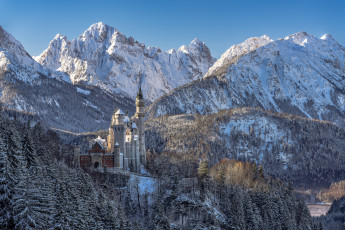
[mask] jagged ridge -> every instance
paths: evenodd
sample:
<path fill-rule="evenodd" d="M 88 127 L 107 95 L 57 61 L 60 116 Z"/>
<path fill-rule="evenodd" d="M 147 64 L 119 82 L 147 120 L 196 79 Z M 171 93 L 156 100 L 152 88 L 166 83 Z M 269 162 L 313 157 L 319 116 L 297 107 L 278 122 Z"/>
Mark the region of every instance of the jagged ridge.
<path fill-rule="evenodd" d="M 317 119 L 333 121 L 339 124 L 343 123 L 345 104 L 344 86 L 345 66 L 345 49 L 328 34 L 319 39 L 304 32 L 302 32 L 274 41 L 264 37 L 254 39 L 262 42 L 253 43 L 251 38 L 238 47 L 250 47 L 233 54 L 234 47 L 230 48 L 215 64 L 201 81 L 196 81 L 176 89 L 154 102 L 148 109 L 149 117 L 154 117 L 169 114 L 196 113 L 207 114 L 230 108 L 245 106 L 260 107 L 264 109 L 295 114 Z"/>
<path fill-rule="evenodd" d="M 159 48 L 151 47 L 145 47 L 145 45 L 136 41 L 131 37 L 127 37 L 116 29 L 110 26 L 100 22 L 92 25 L 81 35 L 70 42 L 67 38 L 58 34 L 51 42 L 48 48 L 39 56 L 34 59 L 51 70 L 64 72 L 70 76 L 70 80 L 74 83 L 85 83 L 91 85 L 96 85 L 109 92 L 121 92 L 134 97 L 137 91 L 139 84 L 141 84 L 146 98 L 151 101 L 177 87 L 187 83 L 193 80 L 201 78 L 215 61 L 212 57 L 210 51 L 204 42 L 194 39 L 189 46 L 182 46 L 177 51 L 173 49 L 163 53 Z"/>

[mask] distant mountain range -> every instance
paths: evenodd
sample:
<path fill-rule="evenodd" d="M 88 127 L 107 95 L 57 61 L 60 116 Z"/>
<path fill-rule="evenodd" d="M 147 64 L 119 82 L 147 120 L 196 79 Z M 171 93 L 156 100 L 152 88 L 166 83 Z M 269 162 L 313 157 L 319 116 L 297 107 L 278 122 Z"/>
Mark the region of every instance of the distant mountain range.
<path fill-rule="evenodd" d="M 95 85 L 107 91 L 117 93 L 121 93 L 130 97 L 135 97 L 140 83 L 147 100 L 152 101 L 175 88 L 194 80 L 202 78 L 215 61 L 205 43 L 198 40 L 194 39 L 189 46 L 182 46 L 177 50 L 172 49 L 166 52 L 154 47 L 147 47 L 143 44 L 136 41 L 131 37 L 128 38 L 116 29 L 103 23 L 96 23 L 91 26 L 81 35 L 76 39 L 69 41 L 65 36 L 57 35 L 51 42 L 46 50 L 39 56 L 35 57 L 35 60 L 52 71 L 58 71 L 68 75 L 71 83 L 83 83 L 89 85 Z"/>
<path fill-rule="evenodd" d="M 6 107 L 37 114 L 52 127 L 77 132 L 98 130 L 107 128 L 111 116 L 115 107 L 128 110 L 131 115 L 134 111 L 134 99 L 139 86 L 141 84 L 148 104 L 154 101 L 147 109 L 149 118 L 165 115 L 188 114 L 211 114 L 223 109 L 242 107 L 259 107 L 265 110 L 288 113 L 321 120 L 331 121 L 340 126 L 344 124 L 345 113 L 345 49 L 329 34 L 317 38 L 304 32 L 294 34 L 283 39 L 273 40 L 266 36 L 250 38 L 242 43 L 231 47 L 217 61 L 212 57 L 210 51 L 205 44 L 197 39 L 193 40 L 189 46 L 182 46 L 177 50 L 162 51 L 158 48 L 148 47 L 130 37 L 128 38 L 113 27 L 100 23 L 95 23 L 76 39 L 69 41 L 66 37 L 58 35 L 53 39 L 46 50 L 39 56 L 32 58 L 15 38 L 0 27 L 0 85 L 2 100 Z"/>
<path fill-rule="evenodd" d="M 91 131 L 107 128 L 112 114 L 115 108 L 120 108 L 132 115 L 135 109 L 134 98 L 141 83 L 147 103 L 176 87 L 196 79 L 201 78 L 215 61 L 206 45 L 195 38 L 189 46 L 183 46 L 177 50 L 162 51 L 158 48 L 151 47 L 145 48 L 145 45 L 126 37 L 114 28 L 102 23 L 96 23 L 84 32 L 79 38 L 69 42 L 65 36 L 57 35 L 46 50 L 39 56 L 34 59 L 28 54 L 20 42 L 2 28 L 0 26 L 0 88 L 3 102 L 5 106 L 20 111 L 26 111 L 38 115 L 52 127 L 76 132 Z"/>
<path fill-rule="evenodd" d="M 222 55 L 208 71 L 205 76 L 201 79 L 182 86 L 159 98 L 148 109 L 149 117 L 153 118 L 161 115 L 190 114 L 196 113 L 203 114 L 209 114 L 224 109 L 247 106 L 252 107 L 259 107 L 263 109 L 299 115 L 305 117 L 331 121 L 341 126 L 344 124 L 345 112 L 345 49 L 329 34 L 324 35 L 320 39 L 301 31 L 288 37 L 274 41 L 266 36 L 251 38 L 240 44 L 233 46 Z"/>

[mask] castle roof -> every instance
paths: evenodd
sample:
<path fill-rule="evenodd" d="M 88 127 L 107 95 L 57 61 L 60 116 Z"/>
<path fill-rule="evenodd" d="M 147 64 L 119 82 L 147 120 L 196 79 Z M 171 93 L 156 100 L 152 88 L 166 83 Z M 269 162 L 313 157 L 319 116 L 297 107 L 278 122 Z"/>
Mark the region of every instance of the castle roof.
<path fill-rule="evenodd" d="M 106 140 L 101 138 L 99 135 L 98 137 L 90 141 L 90 148 L 92 148 L 92 146 L 96 143 L 98 143 L 101 147 L 101 148 L 105 149 L 106 148 L 105 144 L 106 146 Z"/>
<path fill-rule="evenodd" d="M 130 122 L 130 120 L 128 116 L 125 116 L 124 118 L 124 122 Z"/>
<path fill-rule="evenodd" d="M 138 127 L 137 127 L 135 122 L 132 122 L 132 129 L 138 129 Z"/>
<path fill-rule="evenodd" d="M 119 108 L 115 114 L 125 115 L 125 113 L 120 109 Z"/>
<path fill-rule="evenodd" d="M 143 95 L 142 92 L 141 87 L 140 85 L 139 89 L 136 99 L 140 100 L 143 99 Z"/>

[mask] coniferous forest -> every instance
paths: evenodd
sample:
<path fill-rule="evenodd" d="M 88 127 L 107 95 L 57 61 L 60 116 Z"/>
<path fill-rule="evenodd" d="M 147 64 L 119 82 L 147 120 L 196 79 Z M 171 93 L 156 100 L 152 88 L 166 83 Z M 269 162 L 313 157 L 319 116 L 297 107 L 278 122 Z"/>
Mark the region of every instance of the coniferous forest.
<path fill-rule="evenodd" d="M 148 175 L 142 176 L 129 173 L 115 174 L 106 169 L 95 171 L 76 167 L 71 157 L 72 147 L 65 144 L 54 131 L 48 130 L 39 122 L 28 119 L 19 119 L 7 113 L 1 113 L 0 159 L 0 198 L 1 210 L 0 229 L 206 229 L 323 229 L 319 221 L 313 221 L 304 202 L 297 198 L 291 186 L 268 176 L 261 167 L 253 163 L 225 159 L 211 166 L 205 156 L 202 161 L 190 155 L 181 155 L 173 153 L 149 154 L 147 165 Z M 142 193 L 140 180 L 152 180 L 155 188 L 149 193 Z"/>

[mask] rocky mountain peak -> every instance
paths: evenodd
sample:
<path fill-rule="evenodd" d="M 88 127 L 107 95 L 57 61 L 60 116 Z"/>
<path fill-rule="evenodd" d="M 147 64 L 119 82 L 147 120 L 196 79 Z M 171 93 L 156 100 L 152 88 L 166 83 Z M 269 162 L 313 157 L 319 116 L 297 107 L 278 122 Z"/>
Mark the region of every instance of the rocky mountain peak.
<path fill-rule="evenodd" d="M 99 22 L 92 25 L 81 35 L 80 35 L 78 39 L 84 41 L 92 39 L 98 42 L 102 42 L 108 39 L 108 40 L 112 38 L 112 36 L 116 33 L 120 33 L 117 29 L 108 25 L 103 23 L 104 22 Z"/>
<path fill-rule="evenodd" d="M 136 41 L 131 37 L 127 37 L 116 29 L 103 23 L 99 22 L 92 25 L 81 35 L 76 39 L 69 41 L 58 35 L 51 44 L 36 60 L 53 71 L 57 70 L 70 76 L 70 82 L 101 86 L 104 90 L 121 93 L 135 97 L 139 82 L 142 82 L 143 91 L 147 99 L 151 101 L 177 87 L 202 77 L 214 62 L 209 49 L 204 43 L 198 39 L 194 39 L 188 46 L 183 46 L 177 51 L 162 52 L 161 49 L 153 47 L 147 47 L 143 44 Z"/>
<path fill-rule="evenodd" d="M 286 40 L 290 40 L 296 44 L 302 46 L 306 46 L 306 44 L 309 44 L 317 42 L 318 39 L 312 35 L 310 35 L 306 32 L 302 31 L 288 36 L 283 39 Z"/>
<path fill-rule="evenodd" d="M 0 26 L 0 52 L 5 52 L 13 57 L 16 57 L 18 61 L 22 64 L 26 66 L 29 65 L 33 65 L 36 63 L 35 62 L 32 58 L 27 52 L 19 41 L 18 41 L 9 33 Z"/>
<path fill-rule="evenodd" d="M 196 59 L 200 61 L 201 62 L 202 60 L 200 59 L 204 59 L 210 62 L 214 62 L 215 60 L 212 56 L 210 51 L 208 47 L 206 46 L 205 42 L 202 41 L 197 38 L 194 38 L 188 46 L 184 45 L 179 48 L 178 51 L 178 52 L 182 52 L 187 54 L 191 56 L 194 59 Z M 168 52 L 172 53 L 174 51 L 170 50 Z"/>
<path fill-rule="evenodd" d="M 331 121 L 339 125 L 343 125 L 345 108 L 344 104 L 345 94 L 345 48 L 327 35 L 322 40 L 304 32 L 300 32 L 275 41 L 266 36 L 251 38 L 240 44 L 230 47 L 212 67 L 201 81 L 196 81 L 172 91 L 167 95 L 154 102 L 148 109 L 149 116 L 159 116 L 167 114 L 192 113 L 213 113 L 223 109 L 245 106 L 260 107 L 266 110 L 289 113 L 317 119 Z"/>
<path fill-rule="evenodd" d="M 322 35 L 320 39 L 325 40 L 333 40 L 331 41 L 335 40 L 331 34 L 326 33 L 325 35 L 324 33 L 323 37 Z"/>
<path fill-rule="evenodd" d="M 273 41 L 273 40 L 266 35 L 264 35 L 260 37 L 253 37 L 246 40 L 242 43 L 235 45 L 231 46 L 214 64 L 208 71 L 205 76 L 206 77 L 226 71 L 226 68 L 229 66 L 239 58 L 245 54 L 246 54 L 252 51 Z"/>
<path fill-rule="evenodd" d="M 205 43 L 203 42 L 197 38 L 194 38 L 190 44 L 190 45 L 194 44 L 198 45 L 202 45 Z"/>
<path fill-rule="evenodd" d="M 62 35 L 58 33 L 58 35 L 57 33 L 53 40 L 67 40 L 67 37 Z"/>

